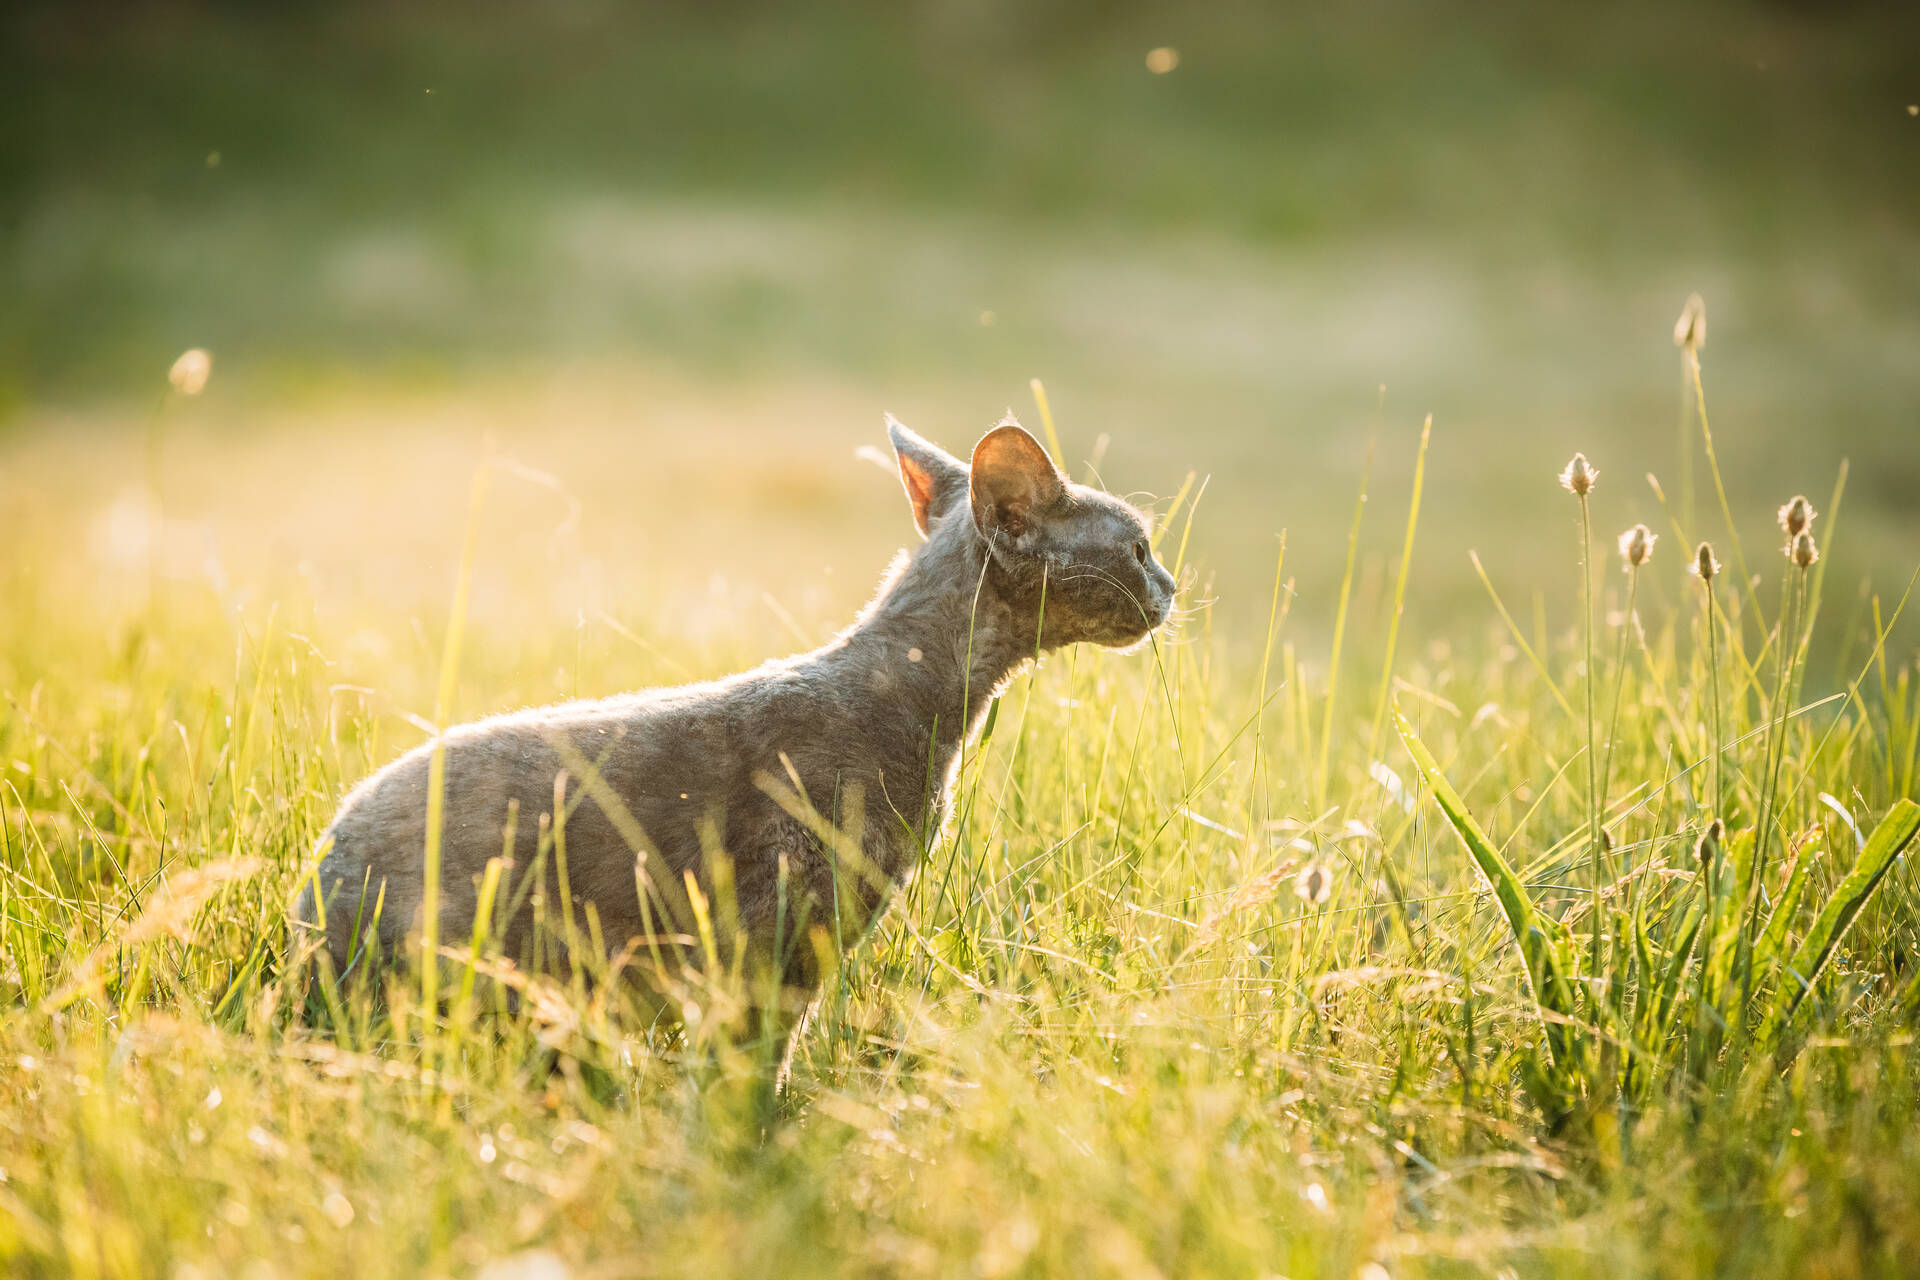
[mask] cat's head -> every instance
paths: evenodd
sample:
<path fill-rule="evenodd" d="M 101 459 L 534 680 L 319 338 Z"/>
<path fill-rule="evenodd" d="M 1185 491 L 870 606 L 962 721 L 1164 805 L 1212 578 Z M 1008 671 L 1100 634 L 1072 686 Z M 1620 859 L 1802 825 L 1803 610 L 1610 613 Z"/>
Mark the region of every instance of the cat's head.
<path fill-rule="evenodd" d="M 917 528 L 927 537 L 951 527 L 979 536 L 988 551 L 994 585 L 1017 606 L 1034 612 L 1040 643 L 1046 647 L 1084 641 L 1117 648 L 1138 644 L 1169 617 L 1175 593 L 1174 579 L 1153 555 L 1149 520 L 1131 505 L 1101 490 L 1072 482 L 1062 474 L 1040 444 L 1009 415 L 974 446 L 970 462 L 963 462 L 889 418 L 889 433 Z"/>

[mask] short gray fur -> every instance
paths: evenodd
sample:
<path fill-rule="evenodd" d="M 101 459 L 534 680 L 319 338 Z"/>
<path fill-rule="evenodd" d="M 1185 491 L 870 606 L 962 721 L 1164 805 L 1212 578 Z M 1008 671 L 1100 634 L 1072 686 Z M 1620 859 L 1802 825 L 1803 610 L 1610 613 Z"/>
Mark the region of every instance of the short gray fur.
<path fill-rule="evenodd" d="M 963 744 L 976 733 L 992 700 L 1035 653 L 1084 640 L 1112 648 L 1138 644 L 1169 615 L 1176 584 L 1151 553 L 1147 518 L 1120 499 L 1062 477 L 1042 447 L 1009 416 L 962 462 L 889 419 L 889 434 L 923 544 L 896 559 L 873 601 L 849 629 L 819 649 L 717 681 L 523 710 L 446 731 L 438 937 L 456 945 L 469 938 L 486 863 L 503 854 L 512 810 L 514 866 L 502 886 L 497 935 L 507 954 L 529 964 L 536 898 L 556 933 L 563 899 L 551 830 L 558 778 L 570 809 L 563 824 L 565 872 L 581 930 L 591 903 L 605 954 L 616 953 L 633 938 L 687 931 L 685 871 L 711 896 L 715 850 L 729 856 L 739 927 L 798 999 L 818 986 L 821 937 L 846 946 L 861 935 L 946 821 Z M 321 855 L 292 908 L 298 930 L 320 933 L 336 968 L 345 969 L 359 942 L 375 956 L 396 955 L 421 929 L 431 743 L 385 766 L 352 790 L 319 843 Z M 819 838 L 821 818 L 858 839 L 835 853 Z"/>

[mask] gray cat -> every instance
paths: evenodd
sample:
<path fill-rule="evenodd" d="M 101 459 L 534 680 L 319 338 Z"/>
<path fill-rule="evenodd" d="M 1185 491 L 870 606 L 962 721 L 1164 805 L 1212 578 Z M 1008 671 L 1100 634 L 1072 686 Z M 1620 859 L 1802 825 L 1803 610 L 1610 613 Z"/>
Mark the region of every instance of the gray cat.
<path fill-rule="evenodd" d="M 735 946 L 802 1008 L 841 949 L 858 939 L 945 823 L 962 748 L 1003 686 L 1036 653 L 1083 640 L 1112 648 L 1138 644 L 1168 617 L 1176 584 L 1151 551 L 1147 519 L 1122 500 L 1065 479 L 1038 443 L 1009 416 L 974 446 L 970 466 L 888 419 L 899 472 L 924 544 L 896 559 L 873 601 L 847 631 L 817 650 L 718 681 L 518 711 L 446 731 L 437 936 L 459 946 L 472 935 L 490 859 L 500 858 L 488 929 L 521 965 L 545 968 L 622 953 L 699 964 L 699 924 L 686 887 L 688 872 Z M 393 956 L 422 928 L 432 744 L 411 751 L 355 787 L 320 841 L 321 858 L 292 906 L 297 928 L 320 937 L 338 971 L 359 955 Z"/>

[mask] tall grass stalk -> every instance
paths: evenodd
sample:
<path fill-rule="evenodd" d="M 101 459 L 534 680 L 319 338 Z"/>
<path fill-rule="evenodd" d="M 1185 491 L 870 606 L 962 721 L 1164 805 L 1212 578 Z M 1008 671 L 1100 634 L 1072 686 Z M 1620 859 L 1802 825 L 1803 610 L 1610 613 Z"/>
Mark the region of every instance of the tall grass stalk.
<path fill-rule="evenodd" d="M 469 606 L 477 540 L 491 467 L 490 460 L 477 467 L 470 485 L 467 518 L 440 659 L 434 710 L 435 735 L 430 757 L 423 857 L 422 926 L 420 975 L 423 1016 L 431 1027 L 436 1015 L 439 962 L 439 917 L 442 839 L 445 817 L 445 735 L 454 707 L 462 648 Z"/>
<path fill-rule="evenodd" d="M 1714 485 L 1739 581 L 1755 617 L 1760 619 L 1763 613 L 1744 554 L 1743 544 L 1738 531 L 1715 450 L 1706 401 L 1700 361 L 1697 349 L 1689 349 L 1683 358 L 1694 390 L 1694 401 L 1704 447 L 1704 453 Z"/>
<path fill-rule="evenodd" d="M 1057 467 L 1065 474 L 1067 466 L 1063 449 L 1056 429 L 1047 394 L 1042 380 L 1036 376 L 1030 380 L 1030 386 L 1039 414 L 1048 451 Z"/>
<path fill-rule="evenodd" d="M 1651 557 L 1655 536 L 1642 525 L 1629 530 L 1620 540 L 1620 548 L 1629 585 L 1614 666 L 1614 692 L 1608 719 L 1605 754 L 1600 774 L 1599 804 L 1603 812 L 1608 805 L 1611 793 L 1612 770 L 1627 672 L 1628 642 L 1635 628 L 1640 571 Z"/>
<path fill-rule="evenodd" d="M 1390 704 L 1398 642 L 1404 615 L 1406 593 L 1414 552 L 1433 417 L 1429 412 L 1424 419 L 1414 468 L 1407 522 L 1391 604 L 1391 619 L 1388 629 L 1384 655 L 1381 661 L 1381 677 L 1367 749 L 1368 761 L 1378 760 Z"/>
<path fill-rule="evenodd" d="M 1779 621 L 1776 691 L 1767 709 L 1771 723 L 1764 749 L 1762 789 L 1760 793 L 1752 852 L 1742 905 L 1742 1013 L 1751 994 L 1754 954 L 1767 869 L 1767 853 L 1780 806 L 1779 789 L 1790 727 L 1796 666 L 1802 646 L 1799 629 L 1806 604 L 1811 551 L 1803 564 L 1794 560 L 1796 539 L 1791 535 L 1786 550 L 1790 561 L 1783 575 L 1785 601 Z M 1802 534 L 1809 546 L 1811 536 Z"/>
<path fill-rule="evenodd" d="M 1693 293 L 1688 297 L 1676 322 L 1673 335 L 1675 345 L 1681 349 L 1677 458 L 1680 479 L 1678 516 L 1683 543 L 1694 527 L 1695 509 L 1694 476 L 1694 447 L 1692 441 L 1692 419 L 1695 411 L 1692 369 L 1705 342 L 1707 331 L 1705 305 L 1700 293 Z"/>
<path fill-rule="evenodd" d="M 1570 719 L 1577 718 L 1571 703 L 1505 604 L 1477 551 L 1469 550 L 1468 557 L 1515 645 L 1553 696 L 1561 711 Z"/>
<path fill-rule="evenodd" d="M 1584 702 L 1585 750 L 1587 761 L 1587 810 L 1591 887 L 1590 952 L 1589 983 L 1597 984 L 1602 980 L 1605 915 L 1603 901 L 1604 879 L 1604 839 L 1599 754 L 1596 747 L 1595 687 L 1599 672 L 1595 660 L 1592 543 L 1589 498 L 1598 476 L 1582 454 L 1576 454 L 1562 475 L 1561 484 L 1576 497 L 1579 507 L 1580 554 L 1579 558 Z M 1599 1000 L 1597 985 L 1593 990 L 1595 1001 Z"/>
<path fill-rule="evenodd" d="M 1314 774 L 1314 796 L 1317 809 L 1323 812 L 1327 806 L 1329 774 L 1339 687 L 1339 676 L 1356 567 L 1360 532 L 1366 505 L 1375 443 L 1370 439 L 1363 463 L 1361 480 L 1348 533 L 1346 554 L 1339 592 L 1329 653 L 1327 687 L 1321 721 L 1318 762 Z"/>
<path fill-rule="evenodd" d="M 1700 630 L 1706 640 L 1707 656 L 1706 664 L 1709 689 L 1708 710 L 1708 735 L 1711 751 L 1711 788 L 1710 817 L 1728 814 L 1725 782 L 1725 724 L 1723 714 L 1719 652 L 1720 621 L 1718 617 L 1713 584 L 1720 568 L 1712 546 L 1702 541 L 1695 551 L 1690 571 L 1700 583 L 1702 606 Z"/>
<path fill-rule="evenodd" d="M 1245 821 L 1250 832 L 1270 816 L 1271 792 L 1264 788 L 1268 773 L 1265 768 L 1265 730 L 1269 697 L 1268 691 L 1273 652 L 1285 614 L 1281 606 L 1288 534 L 1283 529 L 1278 537 L 1272 588 L 1261 658 L 1257 673 L 1252 755 L 1249 767 L 1248 797 Z"/>

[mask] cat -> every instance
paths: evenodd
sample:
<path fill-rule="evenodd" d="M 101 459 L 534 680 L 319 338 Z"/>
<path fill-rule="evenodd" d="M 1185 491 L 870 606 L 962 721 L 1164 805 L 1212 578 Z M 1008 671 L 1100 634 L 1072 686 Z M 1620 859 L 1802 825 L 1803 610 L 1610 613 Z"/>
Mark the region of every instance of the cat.
<path fill-rule="evenodd" d="M 1113 495 L 1067 480 L 1042 446 L 1009 415 L 961 461 L 887 417 L 897 467 L 922 544 L 896 557 L 873 600 L 847 630 L 819 649 L 716 681 L 517 711 L 449 729 L 444 735 L 437 937 L 463 946 L 473 932 L 491 859 L 501 858 L 487 923 L 509 958 L 548 970 L 579 957 L 670 953 L 682 964 L 698 964 L 696 898 L 726 897 L 724 919 L 789 1003 L 803 1008 L 841 948 L 858 940 L 945 825 L 961 755 L 1001 688 L 1038 653 L 1082 641 L 1119 649 L 1141 644 L 1170 616 L 1176 583 L 1152 552 L 1148 517 Z M 420 936 L 426 896 L 425 855 L 435 744 L 426 743 L 354 787 L 322 837 L 292 909 L 294 925 L 344 971 L 360 956 L 391 959 Z"/>

